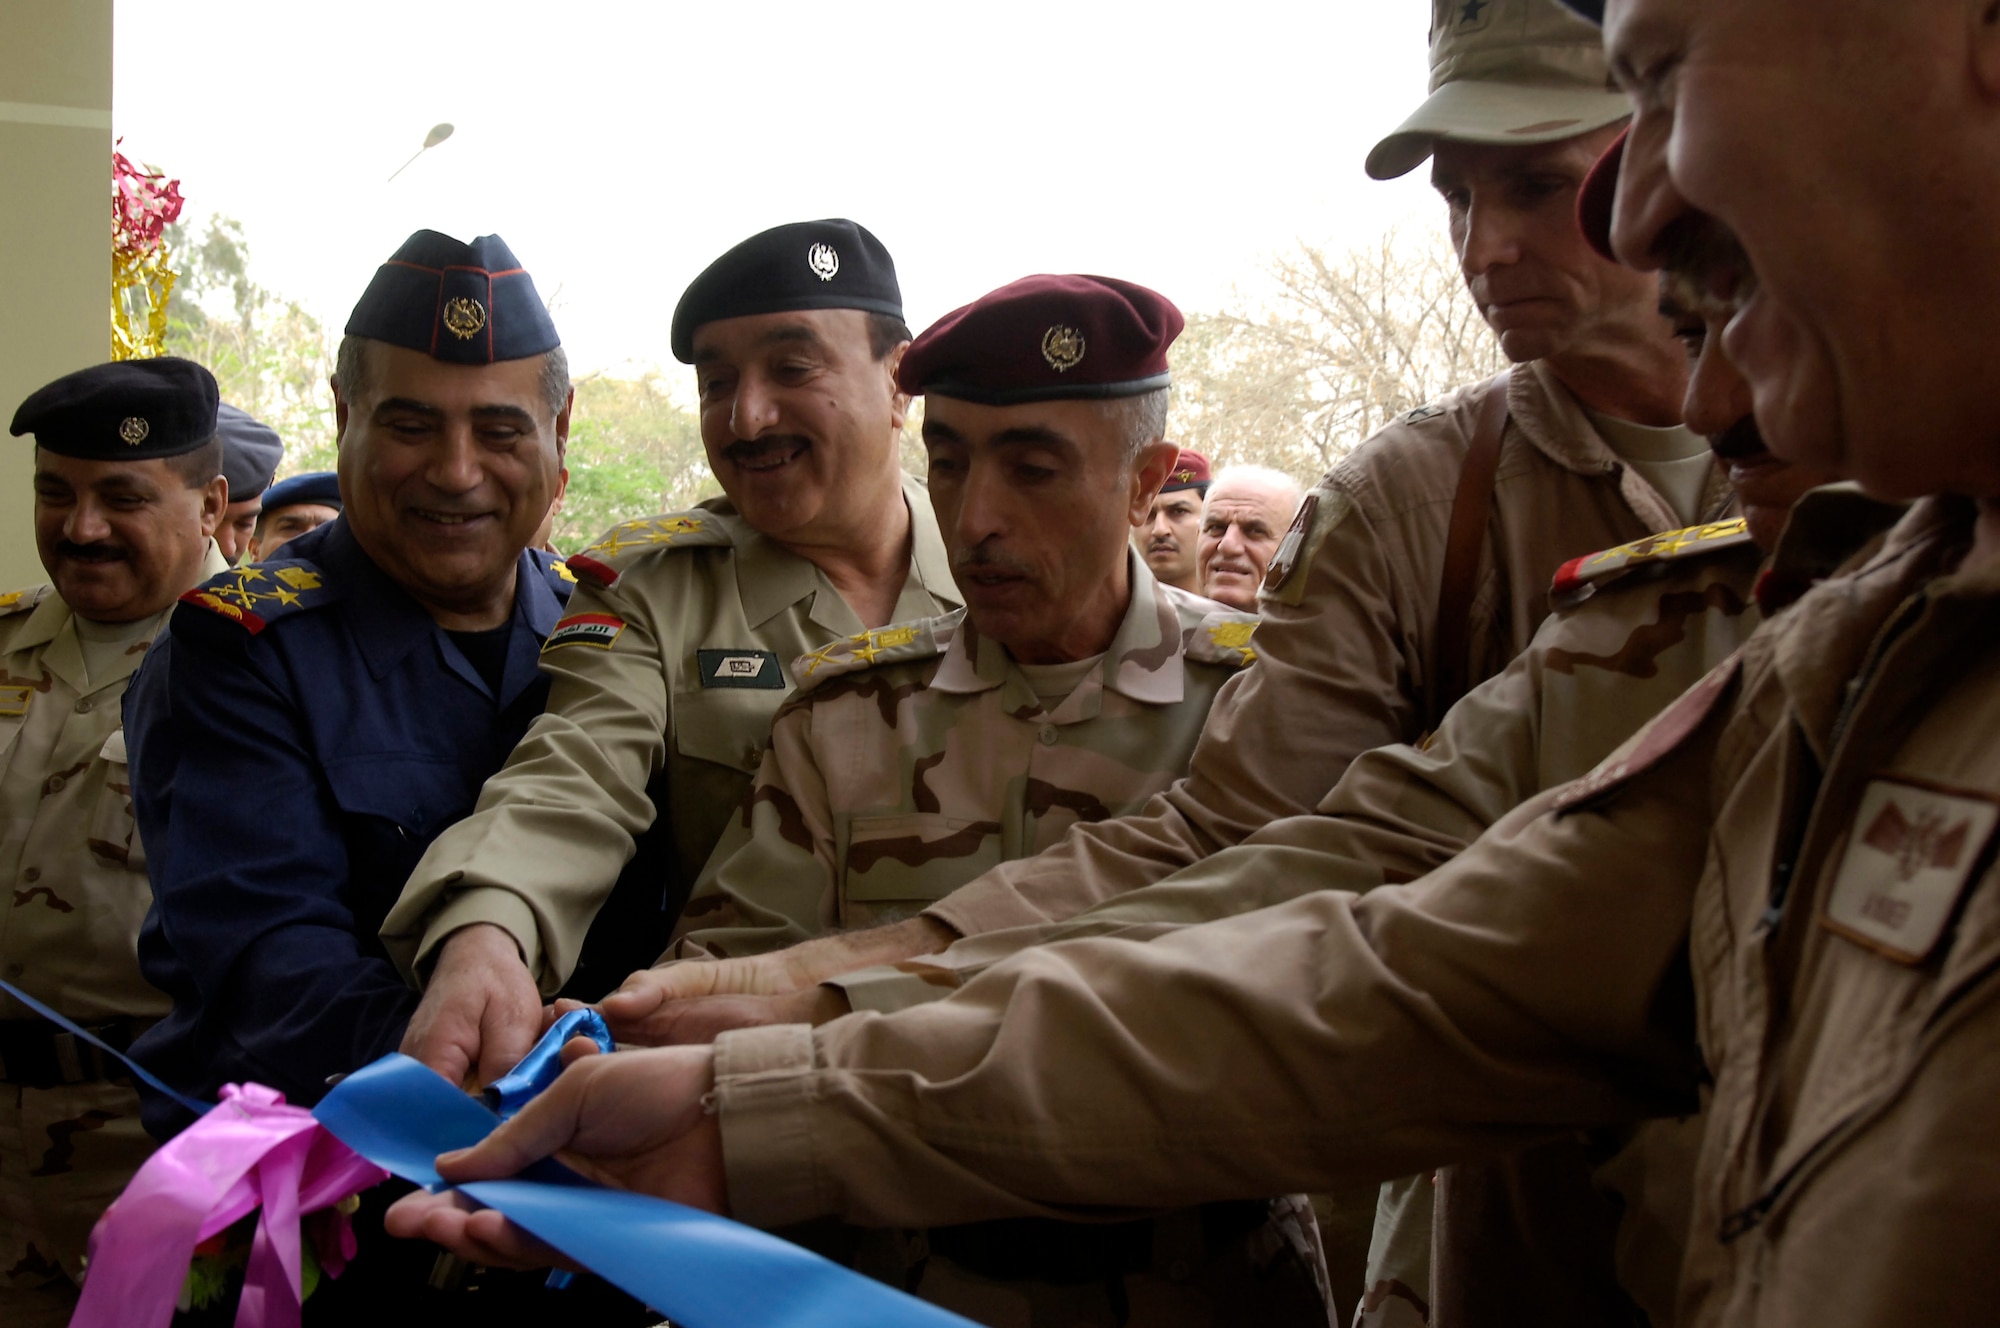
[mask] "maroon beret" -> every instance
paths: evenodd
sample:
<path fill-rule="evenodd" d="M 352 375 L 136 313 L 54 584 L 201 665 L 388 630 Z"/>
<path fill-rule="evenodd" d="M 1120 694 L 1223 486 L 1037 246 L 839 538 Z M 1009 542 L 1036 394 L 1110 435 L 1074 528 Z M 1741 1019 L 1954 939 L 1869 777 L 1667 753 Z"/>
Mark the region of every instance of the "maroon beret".
<path fill-rule="evenodd" d="M 1191 489 L 1206 490 L 1211 481 L 1211 470 L 1209 461 L 1200 453 L 1186 449 L 1180 449 L 1175 465 L 1161 489 L 1162 493 Z"/>
<path fill-rule="evenodd" d="M 1580 230 L 1590 247 L 1602 257 L 1613 262 L 1619 261 L 1611 244 L 1611 227 L 1619 174 L 1629 129 L 1620 133 L 1589 171 L 1578 193 L 1577 218 Z"/>
<path fill-rule="evenodd" d="M 1038 275 L 1017 280 L 943 317 L 912 342 L 899 365 L 898 384 L 908 394 L 938 394 L 986 405 L 1007 405 L 1052 399 L 1129 397 L 1169 386 L 1167 350 L 1184 326 L 1183 315 L 1170 301 L 1152 290 L 1117 279 L 1085 275 Z"/>

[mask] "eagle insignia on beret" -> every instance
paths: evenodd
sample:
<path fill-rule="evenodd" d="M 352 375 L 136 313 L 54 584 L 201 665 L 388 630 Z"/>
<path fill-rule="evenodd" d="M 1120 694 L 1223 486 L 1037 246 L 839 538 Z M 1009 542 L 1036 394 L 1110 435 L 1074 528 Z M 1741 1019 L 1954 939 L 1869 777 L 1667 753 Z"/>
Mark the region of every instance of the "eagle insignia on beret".
<path fill-rule="evenodd" d="M 1086 345 L 1083 335 L 1078 329 L 1064 325 L 1054 325 L 1047 330 L 1042 340 L 1041 349 L 1046 362 L 1059 373 L 1065 372 L 1080 363 L 1084 356 Z"/>
<path fill-rule="evenodd" d="M 130 445 L 137 446 L 144 442 L 150 432 L 150 426 L 147 420 L 141 417 L 133 416 L 124 418 L 118 427 L 118 432 L 121 439 Z"/>
<path fill-rule="evenodd" d="M 477 299 L 465 296 L 456 296 L 446 302 L 440 319 L 448 331 L 461 340 L 469 340 L 487 325 L 487 312 Z"/>
<path fill-rule="evenodd" d="M 809 268 L 823 282 L 830 281 L 839 269 L 840 262 L 838 254 L 831 245 L 824 242 L 818 242 L 809 247 L 807 258 Z"/>

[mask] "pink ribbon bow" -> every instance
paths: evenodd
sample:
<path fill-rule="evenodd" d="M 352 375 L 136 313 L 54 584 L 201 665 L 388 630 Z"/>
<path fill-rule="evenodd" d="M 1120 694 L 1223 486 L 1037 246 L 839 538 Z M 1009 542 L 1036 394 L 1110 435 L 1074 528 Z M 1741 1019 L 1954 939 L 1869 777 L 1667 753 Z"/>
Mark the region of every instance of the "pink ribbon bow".
<path fill-rule="evenodd" d="M 306 1109 L 286 1104 L 281 1093 L 258 1084 L 223 1086 L 220 1103 L 150 1157 L 93 1229 L 87 1276 L 70 1328 L 164 1328 L 170 1321 L 196 1246 L 262 1206 L 235 1321 L 236 1328 L 298 1328 L 301 1322 L 302 1262 L 299 1219 L 384 1180 L 388 1173 L 359 1157 L 323 1128 Z M 353 1253 L 352 1231 L 344 1231 L 343 1248 L 321 1262 L 335 1276 Z"/>

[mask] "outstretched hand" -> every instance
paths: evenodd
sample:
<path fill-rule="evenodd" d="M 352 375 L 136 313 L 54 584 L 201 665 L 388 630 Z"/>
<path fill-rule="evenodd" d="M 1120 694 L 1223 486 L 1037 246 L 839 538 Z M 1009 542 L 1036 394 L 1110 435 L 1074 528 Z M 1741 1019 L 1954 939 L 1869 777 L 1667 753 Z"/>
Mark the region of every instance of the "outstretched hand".
<path fill-rule="evenodd" d="M 727 1210 L 719 1124 L 701 1103 L 713 1085 L 713 1055 L 707 1047 L 669 1048 L 598 1055 L 589 1039 L 573 1039 L 562 1051 L 568 1067 L 555 1083 L 475 1147 L 438 1156 L 439 1175 L 453 1183 L 505 1178 L 550 1155 L 604 1185 L 651 1194 L 716 1213 Z M 428 1239 L 469 1260 L 489 1266 L 520 1267 L 573 1266 L 559 1254 L 506 1221 L 497 1211 L 477 1208 L 460 1195 L 417 1192 L 396 1202 L 385 1217 L 386 1230 L 396 1237 Z"/>
<path fill-rule="evenodd" d="M 719 995 L 667 1001 L 650 1006 L 639 1018 L 617 1018 L 610 996 L 600 1008 L 614 1039 L 621 1044 L 649 1047 L 710 1043 L 723 1032 L 755 1026 L 798 1023 L 822 1024 L 849 1012 L 847 997 L 835 989 L 820 986 L 776 995 Z M 635 997 L 619 1008 L 637 1008 L 643 1003 Z"/>
<path fill-rule="evenodd" d="M 511 935 L 497 926 L 481 923 L 455 931 L 445 940 L 420 1005 L 411 1020 L 400 1049 L 457 1085 L 481 1086 L 500 1078 L 531 1050 L 541 1033 L 543 1018 L 540 994 Z"/>

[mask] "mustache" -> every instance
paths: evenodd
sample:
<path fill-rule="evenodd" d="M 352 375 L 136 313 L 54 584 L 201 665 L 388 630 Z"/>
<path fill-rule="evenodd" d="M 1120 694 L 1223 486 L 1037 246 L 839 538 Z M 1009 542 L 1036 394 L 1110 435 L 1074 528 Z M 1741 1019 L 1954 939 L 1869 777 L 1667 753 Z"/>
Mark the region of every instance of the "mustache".
<path fill-rule="evenodd" d="M 1175 549 L 1180 548 L 1180 542 L 1175 536 L 1153 536 L 1147 542 L 1148 551 Z"/>
<path fill-rule="evenodd" d="M 57 541 L 55 551 L 58 557 L 79 562 L 103 564 L 128 560 L 130 556 L 129 551 L 121 546 L 100 542 L 89 544 L 79 544 L 65 540 Z"/>
<path fill-rule="evenodd" d="M 973 571 L 1028 576 L 1031 569 L 1025 563 L 983 545 L 953 556 L 952 567 L 954 572 Z"/>
<path fill-rule="evenodd" d="M 1710 447 L 1718 458 L 1730 462 L 1739 462 L 1767 455 L 1769 450 L 1753 415 L 1747 413 L 1721 433 L 1710 437 Z"/>
<path fill-rule="evenodd" d="M 809 440 L 800 435 L 768 435 L 754 440 L 739 440 L 731 443 L 723 449 L 724 457 L 731 460 L 740 460 L 760 456 L 769 452 L 788 448 L 809 446 Z"/>

